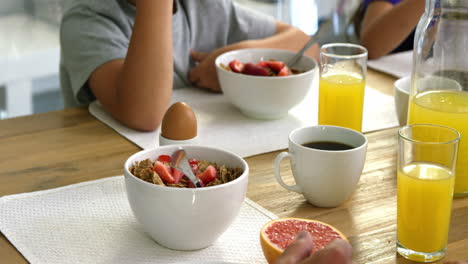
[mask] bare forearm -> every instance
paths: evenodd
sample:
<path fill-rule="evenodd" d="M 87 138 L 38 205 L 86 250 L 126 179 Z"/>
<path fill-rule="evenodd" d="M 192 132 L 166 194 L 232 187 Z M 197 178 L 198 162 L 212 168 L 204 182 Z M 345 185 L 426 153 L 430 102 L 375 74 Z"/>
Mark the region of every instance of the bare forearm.
<path fill-rule="evenodd" d="M 310 38 L 310 37 L 300 30 L 294 27 L 290 26 L 285 26 L 283 23 L 284 28 L 272 36 L 267 38 L 255 40 L 248 40 L 226 46 L 215 51 L 219 55 L 227 51 L 234 50 L 244 48 L 272 48 L 289 50 L 294 51 L 299 51 L 306 43 Z M 318 53 L 316 48 L 311 47 L 307 50 L 305 54 L 309 56 L 317 59 Z"/>
<path fill-rule="evenodd" d="M 131 124 L 135 121 L 135 126 L 145 130 L 155 129 L 160 124 L 163 115 L 169 103 L 172 90 L 173 72 L 172 27 L 172 1 L 168 0 L 144 0 L 137 2 L 137 13 L 127 55 L 116 88 L 116 102 L 118 102 L 118 113 L 123 121 Z M 142 127 L 139 124 L 147 122 L 147 127 Z M 147 120 L 136 120 L 140 118 L 144 118 Z"/>
<path fill-rule="evenodd" d="M 289 50 L 298 52 L 306 43 L 311 38 L 306 34 L 297 28 L 291 27 L 287 29 L 278 33 L 271 37 L 259 40 L 252 40 L 249 45 L 259 48 L 273 48 Z M 305 53 L 306 55 L 316 59 L 318 59 L 318 51 L 316 47 L 310 47 Z"/>
<path fill-rule="evenodd" d="M 394 49 L 409 36 L 416 26 L 424 10 L 425 3 L 424 0 L 406 0 L 395 6 L 383 14 L 380 15 L 374 19 L 367 17 L 371 11 L 371 5 L 363 21 L 361 35 L 361 44 L 367 48 L 369 53 L 369 58 L 377 58 L 390 52 Z"/>

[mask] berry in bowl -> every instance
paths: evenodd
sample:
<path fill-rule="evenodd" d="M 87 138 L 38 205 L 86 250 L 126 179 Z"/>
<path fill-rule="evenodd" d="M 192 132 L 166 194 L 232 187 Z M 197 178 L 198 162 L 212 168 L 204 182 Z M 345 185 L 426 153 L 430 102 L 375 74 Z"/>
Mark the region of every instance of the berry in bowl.
<path fill-rule="evenodd" d="M 304 72 L 294 68 L 289 69 L 287 65 L 284 62 L 275 60 L 262 60 L 257 63 L 244 63 L 234 58 L 228 65 L 220 64 L 221 67 L 228 71 L 249 75 L 256 76 L 270 76 L 274 77 L 288 76 L 302 73 Z"/>
<path fill-rule="evenodd" d="M 261 119 L 278 119 L 287 115 L 289 110 L 301 102 L 305 97 L 311 88 L 318 69 L 317 64 L 311 57 L 304 56 L 294 65 L 293 69 L 289 69 L 284 63 L 288 61 L 296 54 L 292 51 L 275 49 L 242 49 L 227 52 L 218 56 L 215 61 L 217 73 L 221 88 L 227 99 L 245 115 L 252 118 Z"/>
<path fill-rule="evenodd" d="M 192 170 L 203 183 L 205 187 L 193 188 L 188 179 L 179 171 L 175 170 L 168 166 L 171 154 L 178 149 L 178 145 L 170 145 L 141 151 L 133 155 L 125 162 L 124 169 L 125 183 L 130 206 L 136 218 L 153 240 L 165 247 L 177 250 L 195 250 L 205 248 L 213 244 L 228 228 L 237 216 L 246 195 L 249 169 L 244 159 L 233 153 L 213 147 L 190 145 L 185 145 L 184 148 L 191 163 Z"/>

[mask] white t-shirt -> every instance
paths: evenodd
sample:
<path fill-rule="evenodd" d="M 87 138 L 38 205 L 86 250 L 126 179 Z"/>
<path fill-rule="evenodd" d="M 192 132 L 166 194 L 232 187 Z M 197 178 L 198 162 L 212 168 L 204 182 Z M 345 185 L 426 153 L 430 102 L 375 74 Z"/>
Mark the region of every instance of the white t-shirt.
<path fill-rule="evenodd" d="M 102 64 L 112 60 L 125 58 L 130 40 L 136 12 L 136 7 L 124 0 L 73 0 L 62 18 L 60 34 L 61 49 L 60 77 L 62 90 L 65 96 L 65 106 L 71 106 L 81 104 L 88 104 L 96 99 L 88 85 L 88 80 L 93 71 Z M 191 85 L 186 78 L 193 65 L 190 55 L 190 50 L 209 52 L 221 47 L 247 39 L 256 39 L 268 37 L 275 33 L 275 22 L 273 18 L 242 7 L 228 0 L 177 0 L 177 11 L 173 16 L 174 84 L 174 89 Z"/>

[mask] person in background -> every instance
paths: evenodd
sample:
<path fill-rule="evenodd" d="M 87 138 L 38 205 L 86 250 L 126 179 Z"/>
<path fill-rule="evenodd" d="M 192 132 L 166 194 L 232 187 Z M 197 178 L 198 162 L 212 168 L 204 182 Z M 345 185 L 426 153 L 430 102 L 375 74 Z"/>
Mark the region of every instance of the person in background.
<path fill-rule="evenodd" d="M 196 86 L 212 92 L 221 92 L 216 73 L 214 61 L 218 55 L 231 50 L 247 48 L 276 48 L 297 51 L 308 41 L 309 36 L 293 26 L 278 21 L 235 4 L 228 0 L 74 0 L 62 19 L 60 34 L 61 52 L 60 78 L 66 106 L 88 104 L 95 100 L 99 101 L 105 110 L 125 125 L 136 130 L 151 131 L 159 127 L 170 100 L 173 88 Z M 306 51 L 307 56 L 318 57 L 318 44 Z"/>
<path fill-rule="evenodd" d="M 413 48 L 415 29 L 420 18 L 424 12 L 425 4 L 425 0 L 365 0 L 356 11 L 353 19 L 353 23 L 355 27 L 355 31 L 362 45 L 367 48 L 369 59 L 375 59 L 387 54 L 401 51 L 412 50 Z"/>
<path fill-rule="evenodd" d="M 301 231 L 294 242 L 289 245 L 277 261 L 276 264 L 350 264 L 354 263 L 352 260 L 352 249 L 349 243 L 341 239 L 337 239 L 324 248 L 312 254 L 310 254 L 313 248 L 313 237 L 308 231 Z M 468 264 L 468 262 L 458 260 L 454 261 L 449 260 L 444 262 L 444 264 Z"/>

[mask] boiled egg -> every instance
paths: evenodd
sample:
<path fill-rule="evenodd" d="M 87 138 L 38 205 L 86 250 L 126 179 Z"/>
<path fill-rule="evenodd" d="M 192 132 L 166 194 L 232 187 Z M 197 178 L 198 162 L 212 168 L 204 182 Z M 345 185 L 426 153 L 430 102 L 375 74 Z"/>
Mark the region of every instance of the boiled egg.
<path fill-rule="evenodd" d="M 175 140 L 186 140 L 194 138 L 197 136 L 197 120 L 195 114 L 192 109 L 187 103 L 183 102 L 176 102 L 169 107 L 166 112 L 163 118 L 161 126 L 161 136 L 168 139 Z"/>

